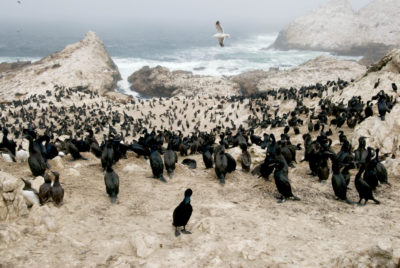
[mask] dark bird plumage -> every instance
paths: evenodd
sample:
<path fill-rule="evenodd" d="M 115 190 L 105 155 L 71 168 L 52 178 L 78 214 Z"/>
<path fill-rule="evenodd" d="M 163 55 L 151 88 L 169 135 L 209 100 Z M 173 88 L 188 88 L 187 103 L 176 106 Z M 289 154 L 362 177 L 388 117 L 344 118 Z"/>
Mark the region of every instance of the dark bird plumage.
<path fill-rule="evenodd" d="M 183 227 L 182 233 L 186 234 L 190 234 L 190 232 L 185 229 L 186 226 L 191 216 L 193 210 L 192 207 L 190 203 L 190 198 L 192 194 L 192 190 L 188 188 L 185 192 L 185 196 L 183 201 L 174 209 L 173 216 L 173 226 L 175 226 L 175 236 L 179 236 L 180 234 L 178 227 L 184 226 Z"/>
<path fill-rule="evenodd" d="M 114 203 L 116 202 L 119 191 L 119 177 L 117 173 L 115 173 L 111 166 L 107 166 L 106 169 L 104 177 L 105 184 L 107 193 L 110 198 L 111 202 Z"/>

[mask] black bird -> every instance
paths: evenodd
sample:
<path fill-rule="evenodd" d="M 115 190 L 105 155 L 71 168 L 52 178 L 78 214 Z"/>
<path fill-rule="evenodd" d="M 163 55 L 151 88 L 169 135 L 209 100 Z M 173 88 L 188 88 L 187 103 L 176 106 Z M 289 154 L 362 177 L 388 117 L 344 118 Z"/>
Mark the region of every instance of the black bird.
<path fill-rule="evenodd" d="M 378 78 L 378 80 L 374 85 L 374 89 L 375 89 L 379 86 L 380 82 L 380 78 Z"/>
<path fill-rule="evenodd" d="M 251 157 L 250 153 L 246 150 L 242 150 L 241 160 L 242 168 L 244 171 L 248 172 L 250 171 L 251 163 Z"/>
<path fill-rule="evenodd" d="M 166 150 L 164 153 L 164 162 L 167 173 L 170 179 L 171 177 L 172 179 L 174 172 L 176 166 L 174 165 L 177 163 L 178 159 L 176 152 L 172 150 Z"/>
<path fill-rule="evenodd" d="M 163 175 L 163 171 L 164 167 L 162 159 L 160 153 L 152 148 L 152 151 L 150 155 L 150 163 L 152 171 L 154 178 L 160 179 L 161 181 L 166 182 L 167 182 Z"/>
<path fill-rule="evenodd" d="M 204 150 L 202 154 L 204 164 L 205 164 L 206 169 L 212 168 L 213 166 L 213 162 L 212 155 L 210 151 L 211 150 Z"/>
<path fill-rule="evenodd" d="M 372 105 L 371 101 L 369 101 L 368 100 L 367 105 L 364 111 L 365 115 L 365 119 L 366 118 L 373 116 L 373 112 Z"/>
<path fill-rule="evenodd" d="M 112 166 L 114 163 L 114 149 L 111 140 L 108 140 L 105 145 L 102 152 L 101 157 L 101 163 L 104 170 L 109 166 Z"/>
<path fill-rule="evenodd" d="M 221 145 L 219 145 L 215 150 L 214 154 L 215 170 L 216 174 L 219 179 L 221 184 L 225 184 L 225 178 L 228 168 L 228 159 L 224 151 L 224 147 Z"/>
<path fill-rule="evenodd" d="M 59 173 L 57 172 L 51 172 L 54 174 L 55 178 L 54 183 L 51 189 L 51 197 L 57 206 L 61 204 L 63 201 L 64 194 L 64 190 L 59 181 Z"/>
<path fill-rule="evenodd" d="M 106 191 L 111 200 L 112 204 L 116 202 L 119 191 L 119 178 L 118 174 L 114 172 L 114 171 L 110 165 L 109 164 L 106 168 L 104 178 L 105 183 L 106 187 Z"/>
<path fill-rule="evenodd" d="M 45 171 L 47 167 L 47 165 L 40 151 L 34 145 L 33 137 L 29 135 L 24 135 L 24 139 L 25 138 L 29 140 L 29 154 L 28 163 L 31 170 L 33 176 L 37 177 L 38 176 L 44 176 Z"/>
<path fill-rule="evenodd" d="M 48 201 L 50 199 L 51 195 L 51 187 L 52 189 L 51 182 L 52 182 L 50 177 L 47 173 L 44 177 L 44 183 L 40 186 L 39 191 L 39 200 L 41 205 L 42 205 Z"/>
<path fill-rule="evenodd" d="M 191 169 L 195 169 L 197 166 L 197 162 L 195 160 L 191 159 L 187 159 L 189 158 L 185 159 L 182 162 L 182 164 L 187 166 Z"/>
<path fill-rule="evenodd" d="M 275 183 L 278 191 L 281 195 L 279 203 L 280 202 L 284 202 L 285 200 L 286 199 L 291 198 L 294 200 L 299 200 L 301 199 L 293 195 L 290 183 L 288 177 L 288 167 L 286 162 L 283 157 L 280 158 L 275 160 L 274 167 L 275 167 L 274 176 Z"/>
<path fill-rule="evenodd" d="M 387 112 L 388 108 L 387 109 L 387 104 L 385 98 L 381 97 L 383 98 L 379 98 L 378 103 L 378 110 L 381 120 L 383 121 L 385 120 L 385 116 Z"/>
<path fill-rule="evenodd" d="M 365 172 L 364 173 L 363 178 L 367 184 L 371 187 L 372 190 L 375 190 L 378 185 L 378 181 L 379 181 L 377 172 L 376 167 L 378 162 L 379 149 L 376 149 L 376 153 L 375 158 L 372 158 L 372 154 L 373 150 L 372 148 L 368 147 L 368 154 L 366 162 Z"/>
<path fill-rule="evenodd" d="M 336 197 L 341 200 L 345 201 L 349 204 L 353 204 L 348 200 L 347 195 L 347 185 L 345 179 L 340 170 L 341 167 L 339 162 L 335 160 L 332 165 L 332 186 Z"/>
<path fill-rule="evenodd" d="M 79 149 L 77 147 L 72 141 L 72 140 L 67 139 L 69 140 L 66 140 L 66 145 L 67 153 L 71 154 L 71 155 L 73 159 L 71 160 L 77 160 L 81 159 L 83 160 L 87 160 L 87 159 L 83 157 L 80 153 Z"/>
<path fill-rule="evenodd" d="M 392 83 L 392 87 L 393 91 L 395 91 L 397 94 L 397 85 L 394 83 Z"/>
<path fill-rule="evenodd" d="M 364 172 L 365 168 L 366 167 L 362 166 L 356 175 L 355 180 L 355 186 L 359 194 L 359 197 L 360 199 L 358 203 L 361 204 L 362 199 L 366 199 L 365 200 L 364 206 L 366 204 L 368 200 L 373 200 L 376 204 L 380 204 L 380 202 L 374 198 L 371 187 L 361 178 L 362 173 Z"/>
<path fill-rule="evenodd" d="M 174 209 L 173 216 L 173 226 L 175 226 L 175 235 L 176 237 L 180 235 L 178 228 L 179 227 L 183 226 L 183 230 L 181 232 L 185 234 L 191 234 L 191 232 L 187 231 L 185 228 L 191 216 L 193 210 L 191 205 L 190 202 L 190 198 L 192 194 L 192 190 L 188 188 L 185 192 L 185 196 L 183 201 Z"/>

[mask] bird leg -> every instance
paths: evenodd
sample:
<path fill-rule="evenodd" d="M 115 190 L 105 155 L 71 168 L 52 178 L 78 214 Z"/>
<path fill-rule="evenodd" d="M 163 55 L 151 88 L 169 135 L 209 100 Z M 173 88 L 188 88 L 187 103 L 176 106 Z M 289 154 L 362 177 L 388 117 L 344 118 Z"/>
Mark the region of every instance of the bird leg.
<path fill-rule="evenodd" d="M 175 235 L 177 238 L 180 234 L 180 232 L 176 226 Z"/>
<path fill-rule="evenodd" d="M 185 227 L 186 226 L 184 226 L 182 231 L 180 231 L 184 234 L 191 234 L 191 232 L 186 230 Z"/>

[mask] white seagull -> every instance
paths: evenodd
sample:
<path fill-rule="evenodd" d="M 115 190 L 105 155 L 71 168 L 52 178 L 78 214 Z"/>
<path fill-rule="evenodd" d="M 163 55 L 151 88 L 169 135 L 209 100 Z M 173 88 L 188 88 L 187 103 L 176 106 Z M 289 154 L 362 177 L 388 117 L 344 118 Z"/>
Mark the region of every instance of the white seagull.
<path fill-rule="evenodd" d="M 218 38 L 220 46 L 223 47 L 224 47 L 224 43 L 223 43 L 225 38 L 229 38 L 231 36 L 228 34 L 224 33 L 223 28 L 221 26 L 219 21 L 217 21 L 216 24 L 216 28 L 218 32 L 219 33 L 214 34 L 213 37 Z"/>

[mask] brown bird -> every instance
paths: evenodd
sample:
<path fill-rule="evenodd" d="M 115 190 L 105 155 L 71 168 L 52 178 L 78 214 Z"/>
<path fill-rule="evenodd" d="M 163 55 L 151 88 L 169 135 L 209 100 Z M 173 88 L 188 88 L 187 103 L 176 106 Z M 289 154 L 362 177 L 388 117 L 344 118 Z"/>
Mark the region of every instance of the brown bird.
<path fill-rule="evenodd" d="M 63 201 L 64 194 L 64 190 L 59 182 L 59 173 L 54 171 L 52 173 L 54 174 L 55 178 L 54 183 L 51 189 L 51 196 L 53 200 L 57 206 L 61 204 Z"/>

